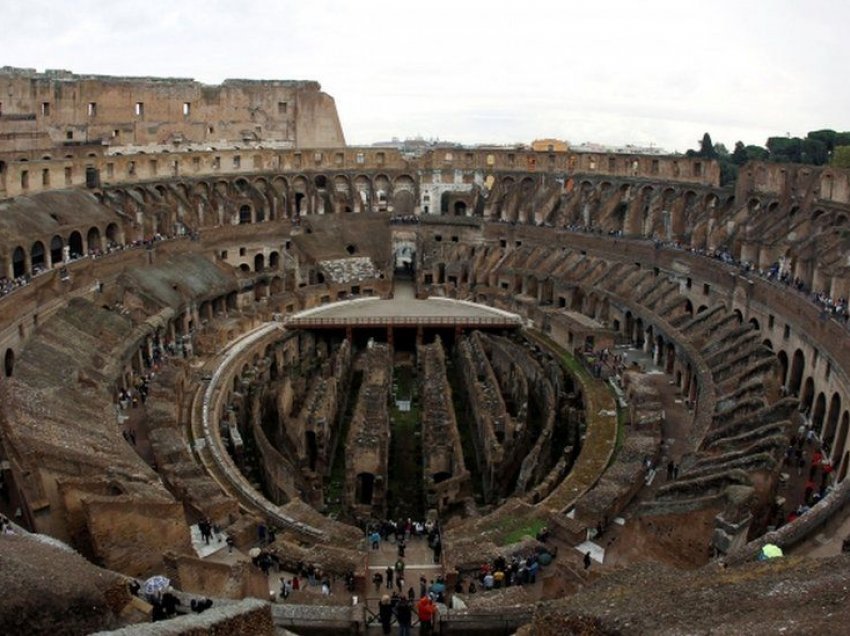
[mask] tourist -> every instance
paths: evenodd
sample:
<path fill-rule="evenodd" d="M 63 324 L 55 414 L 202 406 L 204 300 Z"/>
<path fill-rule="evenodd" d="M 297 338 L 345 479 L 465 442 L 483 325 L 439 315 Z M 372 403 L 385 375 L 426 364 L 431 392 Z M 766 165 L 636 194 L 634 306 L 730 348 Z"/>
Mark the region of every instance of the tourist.
<path fill-rule="evenodd" d="M 281 592 L 280 594 L 281 598 L 285 600 L 288 599 L 292 592 L 292 584 L 291 580 L 287 580 L 283 577 L 280 577 L 281 585 Z"/>
<path fill-rule="evenodd" d="M 381 599 L 379 606 L 379 618 L 382 628 L 383 634 L 390 634 L 391 628 L 391 623 L 393 614 L 390 596 L 385 594 Z"/>
<path fill-rule="evenodd" d="M 396 617 L 399 627 L 398 636 L 410 636 L 411 632 L 410 629 L 412 621 L 412 609 L 409 601 L 402 596 L 395 608 Z"/>
<path fill-rule="evenodd" d="M 331 583 L 328 577 L 326 575 L 322 580 L 321 587 L 321 591 L 322 595 L 327 596 L 331 595 Z"/>
<path fill-rule="evenodd" d="M 372 579 L 373 583 L 375 587 L 376 594 L 380 589 L 380 588 L 383 583 L 383 575 L 379 572 L 375 572 Z"/>
<path fill-rule="evenodd" d="M 417 604 L 417 612 L 420 623 L 420 634 L 423 636 L 427 636 L 432 633 L 433 623 L 436 612 L 436 606 L 429 596 L 423 595 Z"/>
<path fill-rule="evenodd" d="M 584 556 L 583 561 L 585 571 L 586 570 L 590 568 L 592 562 L 591 553 L 590 551 L 587 551 Z"/>
<path fill-rule="evenodd" d="M 495 580 L 494 576 L 491 572 L 487 572 L 487 573 L 484 577 L 483 581 L 484 589 L 487 591 L 494 589 Z"/>
<path fill-rule="evenodd" d="M 386 589 L 392 589 L 393 585 L 393 579 L 394 571 L 392 566 L 387 566 L 386 571 Z"/>
<path fill-rule="evenodd" d="M 381 536 L 377 530 L 376 530 L 371 533 L 370 538 L 371 545 L 373 550 L 378 550 L 380 546 Z"/>

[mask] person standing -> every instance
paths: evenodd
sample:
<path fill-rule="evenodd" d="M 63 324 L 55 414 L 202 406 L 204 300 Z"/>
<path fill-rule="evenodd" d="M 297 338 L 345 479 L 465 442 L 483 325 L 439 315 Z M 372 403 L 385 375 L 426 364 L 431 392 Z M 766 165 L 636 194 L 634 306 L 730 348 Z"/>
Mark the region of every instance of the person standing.
<path fill-rule="evenodd" d="M 589 551 L 585 553 L 583 561 L 585 570 L 589 569 L 590 566 L 592 561 L 591 558 L 591 552 Z"/>
<path fill-rule="evenodd" d="M 391 624 L 393 613 L 390 596 L 385 594 L 382 598 L 379 604 L 379 618 L 382 628 L 383 634 L 390 634 L 391 628 Z"/>
<path fill-rule="evenodd" d="M 392 589 L 393 585 L 393 581 L 394 571 L 392 566 L 387 566 L 386 571 L 386 589 Z"/>
<path fill-rule="evenodd" d="M 429 636 L 432 632 L 434 619 L 436 612 L 436 606 L 428 595 L 422 596 L 417 604 L 417 611 L 420 623 L 420 634 L 423 636 Z"/>
<path fill-rule="evenodd" d="M 406 597 L 402 597 L 397 604 L 395 611 L 399 627 L 398 636 L 410 636 L 411 632 L 410 630 L 412 621 L 412 612 L 411 605 Z"/>

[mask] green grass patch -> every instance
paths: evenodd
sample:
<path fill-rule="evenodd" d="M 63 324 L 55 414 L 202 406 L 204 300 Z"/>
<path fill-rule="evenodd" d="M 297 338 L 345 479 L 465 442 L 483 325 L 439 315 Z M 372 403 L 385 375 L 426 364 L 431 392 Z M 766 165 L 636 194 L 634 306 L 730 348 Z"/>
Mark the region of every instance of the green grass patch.
<path fill-rule="evenodd" d="M 524 537 L 529 536 L 534 539 L 540 530 L 547 524 L 542 519 L 514 518 L 500 524 L 500 534 L 496 543 L 501 546 L 508 545 L 521 541 Z"/>

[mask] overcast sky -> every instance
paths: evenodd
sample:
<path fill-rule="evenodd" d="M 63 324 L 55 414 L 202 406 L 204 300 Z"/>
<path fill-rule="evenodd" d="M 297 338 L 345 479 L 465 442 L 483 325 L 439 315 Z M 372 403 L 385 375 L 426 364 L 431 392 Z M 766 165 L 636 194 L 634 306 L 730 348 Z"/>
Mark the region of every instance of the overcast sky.
<path fill-rule="evenodd" d="M 300 1 L 142 0 L 136 2 L 80 0 L 1 0 L 0 65 L 67 69 L 79 73 L 192 77 L 211 84 L 227 78 L 278 79 L 315 79 L 335 100 L 349 145 L 419 135 L 466 143 L 512 143 L 547 137 L 612 144 L 656 145 L 671 151 L 696 147 L 704 131 L 731 149 L 736 140 L 762 145 L 770 135 L 801 135 L 818 128 L 850 129 L 850 87 L 847 64 L 850 59 L 850 2 L 839 0 L 704 1 L 602 0 L 595 2 L 532 0 L 509 2 L 490 0 L 371 1 L 307 0 Z"/>

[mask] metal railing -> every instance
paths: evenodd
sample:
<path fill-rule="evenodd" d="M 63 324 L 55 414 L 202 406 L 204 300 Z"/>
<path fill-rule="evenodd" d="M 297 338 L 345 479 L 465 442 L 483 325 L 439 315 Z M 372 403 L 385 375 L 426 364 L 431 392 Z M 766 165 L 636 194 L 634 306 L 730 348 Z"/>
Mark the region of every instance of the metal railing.
<path fill-rule="evenodd" d="M 372 316 L 354 317 L 350 316 L 330 317 L 311 316 L 287 318 L 283 322 L 286 327 L 336 327 L 357 326 L 362 327 L 377 326 L 520 326 L 522 322 L 520 318 L 514 318 L 503 316 L 472 316 L 468 317 L 456 316 Z"/>

